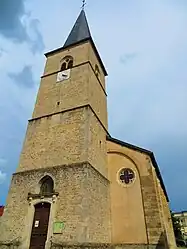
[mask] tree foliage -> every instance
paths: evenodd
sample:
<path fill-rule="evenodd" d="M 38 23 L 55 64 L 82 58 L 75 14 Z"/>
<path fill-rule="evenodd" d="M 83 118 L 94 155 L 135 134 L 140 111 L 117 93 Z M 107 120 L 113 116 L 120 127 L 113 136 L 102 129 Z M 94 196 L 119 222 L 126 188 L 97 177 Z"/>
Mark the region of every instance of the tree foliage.
<path fill-rule="evenodd" d="M 183 238 L 183 236 L 181 230 L 181 226 L 179 218 L 175 217 L 173 213 L 171 211 L 171 215 L 173 226 L 175 237 L 177 239 L 182 240 Z"/>

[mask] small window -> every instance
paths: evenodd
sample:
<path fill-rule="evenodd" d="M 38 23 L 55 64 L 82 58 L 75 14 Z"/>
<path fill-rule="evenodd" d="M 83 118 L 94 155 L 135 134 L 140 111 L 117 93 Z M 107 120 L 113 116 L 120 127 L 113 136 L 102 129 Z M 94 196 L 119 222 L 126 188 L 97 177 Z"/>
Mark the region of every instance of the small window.
<path fill-rule="evenodd" d="M 73 67 L 73 57 L 69 56 L 66 56 L 66 57 L 62 59 L 61 64 L 62 62 L 61 67 L 61 71 L 63 71 L 69 69 Z"/>
<path fill-rule="evenodd" d="M 44 194 L 49 194 L 53 193 L 54 189 L 54 183 L 52 178 L 48 176 L 45 176 L 41 181 L 40 194 L 46 195 Z"/>
<path fill-rule="evenodd" d="M 133 182 L 135 178 L 135 174 L 134 173 L 131 169 L 127 168 L 125 168 L 121 170 L 119 174 L 119 179 L 121 183 L 125 184 L 129 184 Z"/>
<path fill-rule="evenodd" d="M 98 78 L 100 74 L 100 73 L 98 65 L 95 65 L 95 73 Z"/>
<path fill-rule="evenodd" d="M 100 141 L 99 143 L 101 148 L 102 142 Z"/>

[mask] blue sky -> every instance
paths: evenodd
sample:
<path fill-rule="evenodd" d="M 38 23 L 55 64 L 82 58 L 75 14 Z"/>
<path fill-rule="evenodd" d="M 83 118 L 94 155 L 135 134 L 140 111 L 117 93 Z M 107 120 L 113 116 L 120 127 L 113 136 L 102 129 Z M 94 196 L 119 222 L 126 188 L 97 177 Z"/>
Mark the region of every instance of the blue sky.
<path fill-rule="evenodd" d="M 187 0 L 137 0 L 129 1 L 125 0 L 111 1 L 87 0 L 86 11 L 89 24 L 94 40 L 109 74 L 107 81 L 109 119 L 109 127 L 111 135 L 120 139 L 151 150 L 155 153 L 168 192 L 172 210 L 183 210 L 187 209 L 186 191 L 187 187 L 187 95 Z M 11 177 L 17 166 L 27 124 L 27 120 L 31 117 L 40 80 L 44 68 L 45 58 L 43 53 L 63 45 L 80 11 L 81 0 L 73 1 L 57 0 L 51 1 L 39 0 L 1 0 L 0 7 L 0 128 L 0 204 L 4 204 L 6 198 Z"/>

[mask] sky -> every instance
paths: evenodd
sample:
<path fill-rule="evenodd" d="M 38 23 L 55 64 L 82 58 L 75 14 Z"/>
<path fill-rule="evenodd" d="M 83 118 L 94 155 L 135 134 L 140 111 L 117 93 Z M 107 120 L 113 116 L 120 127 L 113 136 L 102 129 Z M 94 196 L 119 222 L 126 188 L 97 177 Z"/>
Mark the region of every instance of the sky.
<path fill-rule="evenodd" d="M 187 0 L 123 0 L 113 1 L 87 0 L 86 13 L 93 38 L 108 72 L 107 82 L 109 127 L 110 134 L 114 137 L 147 149 L 154 152 L 169 196 L 171 209 L 175 211 L 187 210 L 187 125 Z M 40 77 L 43 73 L 45 62 L 44 53 L 62 46 L 66 39 L 81 9 L 81 0 L 72 1 L 58 0 L 49 1 L 43 0 L 15 0 L 1 0 L 0 7 L 0 128 L 0 204 L 5 204 L 12 173 L 14 173 L 18 164 L 27 125 L 27 120 L 31 118 L 40 81 Z"/>

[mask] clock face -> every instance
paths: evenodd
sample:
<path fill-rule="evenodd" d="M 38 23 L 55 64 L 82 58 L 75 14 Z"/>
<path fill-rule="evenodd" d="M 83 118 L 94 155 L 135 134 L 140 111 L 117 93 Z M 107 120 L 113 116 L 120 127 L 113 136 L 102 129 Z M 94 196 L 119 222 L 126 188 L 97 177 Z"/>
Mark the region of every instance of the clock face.
<path fill-rule="evenodd" d="M 69 79 L 70 75 L 70 69 L 64 71 L 62 71 L 57 74 L 57 82 L 59 82 Z"/>

